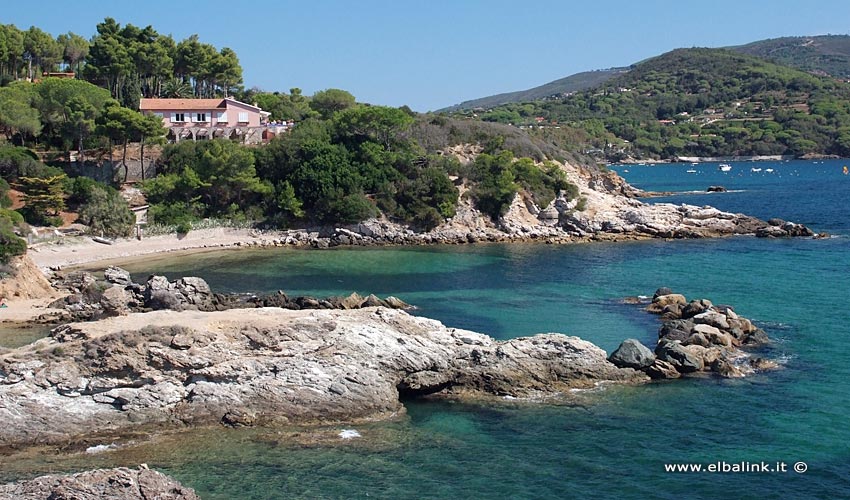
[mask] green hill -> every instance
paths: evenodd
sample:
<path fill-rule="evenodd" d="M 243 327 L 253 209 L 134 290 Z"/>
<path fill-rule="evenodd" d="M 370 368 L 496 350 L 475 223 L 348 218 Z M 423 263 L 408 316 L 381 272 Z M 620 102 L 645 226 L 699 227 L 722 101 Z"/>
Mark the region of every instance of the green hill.
<path fill-rule="evenodd" d="M 726 47 L 729 50 L 743 54 L 762 58 L 778 64 L 792 67 L 808 72 L 840 78 L 850 78 L 850 35 L 822 35 L 812 36 L 786 37 L 762 40 L 743 45 Z M 454 112 L 481 109 L 489 109 L 505 104 L 540 100 L 597 87 L 629 70 L 629 68 L 612 68 L 603 70 L 581 72 L 528 90 L 509 92 L 467 101 L 439 110 L 441 112 Z"/>
<path fill-rule="evenodd" d="M 548 83 L 531 89 L 500 94 L 467 101 L 439 110 L 439 112 L 452 112 L 465 110 L 488 109 L 504 104 L 516 102 L 525 102 L 544 99 L 552 97 L 559 97 L 570 93 L 595 87 L 616 76 L 626 71 L 628 68 L 611 68 L 600 70 L 582 72 L 563 78 Z"/>
<path fill-rule="evenodd" d="M 776 63 L 789 66 L 806 71 L 842 78 L 850 78 L 850 35 L 823 35 L 817 36 L 785 37 L 758 41 L 743 45 L 728 48 L 734 51 L 748 55 L 764 58 Z"/>
<path fill-rule="evenodd" d="M 695 48 L 676 50 L 642 62 L 595 88 L 578 92 L 563 98 L 519 104 L 506 104 L 479 115 L 482 120 L 525 126 L 562 147 L 580 146 L 614 160 L 630 156 L 645 158 L 671 158 L 683 156 L 771 155 L 816 153 L 850 155 L 850 86 L 838 81 L 728 50 Z M 578 129 L 591 139 L 576 143 Z"/>

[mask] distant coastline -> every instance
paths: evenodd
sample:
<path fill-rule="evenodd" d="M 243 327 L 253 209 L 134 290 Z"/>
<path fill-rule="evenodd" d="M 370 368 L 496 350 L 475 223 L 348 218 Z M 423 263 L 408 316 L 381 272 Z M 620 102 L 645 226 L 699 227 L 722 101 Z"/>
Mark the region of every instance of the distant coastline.
<path fill-rule="evenodd" d="M 831 159 L 841 159 L 841 156 L 833 155 L 816 154 L 812 153 L 799 157 L 792 155 L 767 155 L 735 156 L 695 157 L 682 156 L 671 159 L 665 159 L 661 160 L 653 159 L 637 159 L 631 158 L 616 162 L 608 163 L 611 165 L 657 164 L 678 163 L 707 163 L 730 162 L 769 161 L 812 160 Z"/>

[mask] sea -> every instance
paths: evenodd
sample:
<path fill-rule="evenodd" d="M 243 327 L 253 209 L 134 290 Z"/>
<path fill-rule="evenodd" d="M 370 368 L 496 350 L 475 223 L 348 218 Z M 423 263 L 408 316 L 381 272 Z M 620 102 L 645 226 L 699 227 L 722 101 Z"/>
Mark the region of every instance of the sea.
<path fill-rule="evenodd" d="M 771 344 L 753 354 L 778 361 L 780 369 L 738 379 L 694 378 L 657 382 L 635 387 L 604 386 L 551 401 L 508 400 L 482 403 L 418 400 L 404 401 L 407 413 L 390 422 L 310 428 L 185 430 L 150 439 L 103 441 L 76 453 L 26 455 L 0 461 L 0 481 L 101 467 L 149 465 L 178 479 L 206 499 L 328 498 L 428 499 L 697 498 L 850 498 L 850 177 L 842 173 L 845 160 L 730 163 L 732 171 L 720 172 L 716 163 L 610 166 L 632 184 L 645 190 L 675 193 L 645 200 L 649 203 L 711 205 L 724 210 L 803 223 L 829 238 L 763 239 L 742 236 L 719 239 L 557 245 L 535 244 L 491 244 L 421 247 L 246 250 L 149 259 L 126 265 L 138 282 L 154 272 L 174 278 L 186 275 L 203 276 L 216 291 L 324 296 L 357 293 L 396 296 L 418 307 L 413 313 L 503 339 L 550 331 L 580 336 L 611 352 L 626 337 L 654 346 L 659 320 L 623 298 L 651 294 L 663 285 L 687 296 L 735 306 L 737 313 L 755 320 L 772 338 Z M 726 193 L 706 193 L 713 185 L 724 185 Z"/>

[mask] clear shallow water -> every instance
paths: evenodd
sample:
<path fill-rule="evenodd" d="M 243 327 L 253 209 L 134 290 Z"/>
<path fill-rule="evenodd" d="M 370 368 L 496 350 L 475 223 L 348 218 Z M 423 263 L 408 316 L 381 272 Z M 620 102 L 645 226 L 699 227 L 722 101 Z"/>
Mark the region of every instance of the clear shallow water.
<path fill-rule="evenodd" d="M 204 498 L 680 498 L 699 497 L 760 498 L 845 498 L 850 496 L 850 429 L 847 424 L 850 407 L 850 312 L 845 305 L 850 273 L 849 179 L 839 174 L 811 193 L 805 186 L 819 181 L 806 162 L 790 162 L 802 175 L 763 180 L 741 177 L 743 193 L 680 195 L 661 201 L 712 204 L 720 208 L 796 220 L 839 237 L 826 240 L 762 240 L 744 237 L 716 240 L 558 246 L 540 245 L 484 245 L 471 247 L 245 251 L 154 261 L 128 266 L 138 280 L 153 272 L 174 276 L 191 274 L 203 276 L 216 290 L 262 292 L 282 289 L 291 294 L 390 293 L 419 306 L 418 314 L 504 338 L 552 330 L 578 335 L 611 350 L 624 338 L 635 337 L 649 344 L 656 339 L 657 319 L 619 302 L 624 295 L 651 294 L 658 286 L 736 306 L 737 311 L 761 322 L 776 342 L 763 354 L 783 360 L 785 369 L 742 380 L 688 380 L 580 394 L 579 404 L 486 406 L 408 401 L 408 416 L 396 422 L 354 427 L 364 437 L 344 442 L 335 436 L 343 427 L 281 435 L 255 430 L 193 432 L 135 448 L 62 459 L 38 457 L 0 464 L 2 480 L 45 472 L 145 462 L 195 487 Z M 664 463 L 717 462 L 807 462 L 808 473 L 664 473 Z M 684 166 L 628 167 L 626 178 L 644 189 L 703 190 L 706 184 Z"/>

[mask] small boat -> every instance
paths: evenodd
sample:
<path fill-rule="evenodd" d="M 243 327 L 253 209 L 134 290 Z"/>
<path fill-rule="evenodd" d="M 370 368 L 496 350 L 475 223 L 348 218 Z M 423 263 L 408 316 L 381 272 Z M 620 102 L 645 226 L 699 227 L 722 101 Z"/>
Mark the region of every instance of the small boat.
<path fill-rule="evenodd" d="M 760 168 L 752 167 L 751 170 L 751 172 L 758 173 L 756 172 L 760 172 L 763 170 Z"/>
<path fill-rule="evenodd" d="M 624 169 L 623 172 L 624 173 L 629 173 L 629 170 L 628 169 Z"/>
<path fill-rule="evenodd" d="M 721 163 L 718 167 L 718 171 L 719 170 L 723 172 L 728 172 L 732 170 L 732 166 L 728 165 L 730 164 Z"/>
<path fill-rule="evenodd" d="M 91 238 L 95 242 L 108 245 L 112 245 L 114 242 L 111 240 L 103 237 L 97 236 L 95 236 Z"/>
<path fill-rule="evenodd" d="M 697 162 L 693 162 L 692 161 L 691 166 L 697 166 L 698 164 Z"/>
<path fill-rule="evenodd" d="M 690 169 L 686 170 L 686 173 L 697 173 L 697 170 L 695 169 Z"/>
<path fill-rule="evenodd" d="M 850 171 L 848 171 L 848 167 L 846 166 L 844 166 L 843 169 L 843 174 L 847 176 Z"/>
<path fill-rule="evenodd" d="M 768 173 L 773 173 L 774 171 L 774 169 L 770 168 L 765 169 L 765 172 Z"/>

